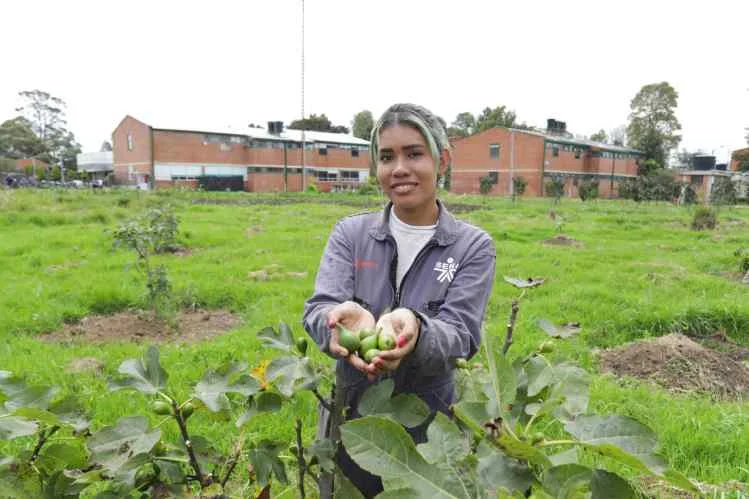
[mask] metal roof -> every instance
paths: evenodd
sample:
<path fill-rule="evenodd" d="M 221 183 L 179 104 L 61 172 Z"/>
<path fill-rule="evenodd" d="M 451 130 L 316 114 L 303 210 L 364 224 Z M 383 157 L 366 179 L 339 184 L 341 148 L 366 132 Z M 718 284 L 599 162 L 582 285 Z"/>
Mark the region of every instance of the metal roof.
<path fill-rule="evenodd" d="M 160 125 L 149 125 L 156 130 L 166 130 L 170 131 L 243 136 L 263 140 L 280 140 L 296 142 L 302 142 L 302 131 L 284 128 L 283 132 L 279 135 L 269 134 L 266 128 L 259 128 L 224 126 L 213 127 L 200 125 L 196 127 L 184 126 L 166 126 Z M 358 138 L 350 134 L 313 131 L 305 131 L 305 142 L 311 142 L 346 144 L 364 146 L 369 145 L 369 141 Z"/>
<path fill-rule="evenodd" d="M 82 171 L 107 171 L 113 169 L 113 152 L 109 151 L 100 151 L 92 152 L 81 153 L 76 156 L 78 169 Z"/>
<path fill-rule="evenodd" d="M 578 139 L 571 137 L 566 137 L 554 134 L 546 133 L 541 131 L 511 128 L 509 129 L 516 132 L 525 133 L 542 137 L 549 141 L 594 148 L 598 148 L 618 152 L 624 152 L 643 153 L 636 149 L 583 139 Z"/>

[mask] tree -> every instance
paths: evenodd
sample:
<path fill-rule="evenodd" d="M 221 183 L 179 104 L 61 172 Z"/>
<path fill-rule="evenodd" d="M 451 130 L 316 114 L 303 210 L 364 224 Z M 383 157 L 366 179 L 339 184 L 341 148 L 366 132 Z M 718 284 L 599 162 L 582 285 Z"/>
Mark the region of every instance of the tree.
<path fill-rule="evenodd" d="M 700 149 L 695 152 L 689 152 L 687 149 L 683 148 L 678 152 L 676 154 L 676 159 L 677 165 L 675 166 L 690 168 L 692 167 L 695 156 L 704 153 Z"/>
<path fill-rule="evenodd" d="M 104 141 L 101 146 L 100 151 L 101 152 L 110 152 L 112 151 L 112 147 L 110 142 L 108 141 Z"/>
<path fill-rule="evenodd" d="M 732 154 L 732 159 L 738 161 L 738 168 L 737 168 L 739 172 L 749 172 L 749 149 L 744 149 L 746 150 L 737 151 Z"/>
<path fill-rule="evenodd" d="M 489 108 L 490 107 L 485 108 L 476 120 L 475 132 L 479 132 L 496 127 L 505 127 L 509 128 L 517 126 L 517 117 L 515 112 L 506 108 L 506 106 L 498 106 L 493 109 Z"/>
<path fill-rule="evenodd" d="M 80 144 L 76 142 L 74 135 L 67 128 L 67 123 L 65 113 L 66 105 L 64 101 L 41 90 L 19 92 L 19 96 L 25 101 L 23 105 L 15 109 L 29 122 L 31 128 L 44 146 L 43 151 L 37 156 L 51 164 L 62 162 L 66 168 L 76 169 L 76 155 L 81 152 Z"/>
<path fill-rule="evenodd" d="M 626 138 L 626 126 L 620 125 L 609 131 L 609 139 L 611 144 L 618 146 L 625 146 Z"/>
<path fill-rule="evenodd" d="M 355 115 L 352 122 L 352 133 L 355 137 L 366 140 L 370 140 L 371 136 L 371 132 L 374 127 L 374 120 L 371 111 L 367 110 L 363 110 Z"/>
<path fill-rule="evenodd" d="M 456 117 L 452 124 L 448 129 L 448 136 L 454 136 L 465 137 L 473 134 L 476 130 L 476 119 L 472 113 L 468 112 L 461 112 Z"/>
<path fill-rule="evenodd" d="M 710 196 L 710 202 L 715 205 L 720 206 L 736 204 L 737 198 L 737 193 L 735 184 L 729 177 L 717 177 L 712 186 Z"/>
<path fill-rule="evenodd" d="M 310 131 L 330 132 L 337 133 L 349 133 L 349 129 L 344 126 L 334 126 L 324 113 L 318 116 L 312 113 L 308 118 L 293 121 L 288 127 L 290 129 L 294 129 Z"/>
<path fill-rule="evenodd" d="M 599 131 L 590 136 L 590 140 L 592 141 L 604 143 L 608 143 L 608 136 L 605 130 L 604 129 L 600 129 Z"/>
<path fill-rule="evenodd" d="M 627 136 L 631 146 L 644 152 L 645 158 L 654 160 L 660 165 L 665 165 L 669 156 L 670 151 L 680 144 L 681 137 L 677 132 L 682 128 L 675 114 L 678 98 L 678 93 L 667 81 L 643 86 L 631 102 L 630 121 L 627 130 Z"/>
<path fill-rule="evenodd" d="M 6 121 L 0 125 L 0 156 L 2 156 L 16 159 L 33 157 L 42 153 L 45 149 L 42 142 L 33 131 L 31 124 L 26 118 L 21 117 L 17 117 Z"/>

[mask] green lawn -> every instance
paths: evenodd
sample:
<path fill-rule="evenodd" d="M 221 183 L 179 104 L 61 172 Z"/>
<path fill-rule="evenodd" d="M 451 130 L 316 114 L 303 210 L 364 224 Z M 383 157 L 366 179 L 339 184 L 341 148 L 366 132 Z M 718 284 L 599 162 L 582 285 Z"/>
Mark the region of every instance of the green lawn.
<path fill-rule="evenodd" d="M 241 315 L 245 324 L 225 335 L 196 345 L 160 347 L 173 390 L 186 396 L 205 370 L 229 360 L 243 360 L 252 366 L 277 354 L 262 347 L 254 332 L 284 320 L 301 336 L 300 320 L 305 299 L 312 291 L 315 272 L 328 234 L 337 218 L 379 205 L 380 199 L 351 195 L 274 195 L 156 192 L 0 191 L 0 368 L 26 376 L 33 383 L 57 384 L 81 397 L 91 408 L 95 427 L 112 423 L 120 416 L 146 410 L 147 399 L 129 392 L 106 393 L 106 376 L 66 374 L 65 366 L 76 357 L 95 356 L 106 363 L 106 375 L 113 374 L 122 360 L 141 355 L 146 346 L 129 343 L 105 345 L 57 345 L 38 341 L 36 337 L 87 315 L 145 306 L 144 279 L 132 268 L 133 254 L 112 248 L 111 228 L 153 204 L 172 203 L 181 221 L 181 239 L 192 251 L 192 255 L 157 257 L 168 267 L 179 301 L 208 308 L 227 308 Z M 545 246 L 539 242 L 556 234 L 556 225 L 549 217 L 549 199 L 523 199 L 515 206 L 506 198 L 447 196 L 447 202 L 480 205 L 480 209 L 459 216 L 486 229 L 495 240 L 497 249 L 497 276 L 486 322 L 486 333 L 503 337 L 511 300 L 519 291 L 503 282 L 502 276 L 546 278 L 545 285 L 529 291 L 522 300 L 511 358 L 531 351 L 546 335 L 533 324 L 541 317 L 557 322 L 580 321 L 583 334 L 564 344 L 555 355 L 576 360 L 593 373 L 598 371 L 593 350 L 675 331 L 706 333 L 721 330 L 743 345 L 749 345 L 749 289 L 732 276 L 739 269 L 734 250 L 749 246 L 749 208 L 722 209 L 716 231 L 690 231 L 691 209 L 661 204 L 640 205 L 619 201 L 582 202 L 565 199 L 555 210 L 563 219 L 562 232 L 584 244 L 580 247 Z M 675 395 L 643 383 L 596 375 L 591 390 L 591 410 L 631 415 L 651 426 L 660 437 L 662 452 L 675 469 L 701 481 L 719 483 L 731 480 L 749 481 L 749 403 L 717 402 L 704 395 Z M 250 427 L 257 436 L 292 438 L 291 412 L 302 413 L 309 437 L 315 420 L 315 400 L 311 396 Z M 195 416 L 197 431 L 227 450 L 236 434 L 225 429 L 232 425 L 201 413 Z M 249 280 L 247 274 L 273 264 L 289 272 L 307 272 L 307 278 L 280 277 L 264 282 Z M 232 204 L 195 204 L 196 199 L 236 202 Z M 176 441 L 177 428 L 163 428 Z"/>

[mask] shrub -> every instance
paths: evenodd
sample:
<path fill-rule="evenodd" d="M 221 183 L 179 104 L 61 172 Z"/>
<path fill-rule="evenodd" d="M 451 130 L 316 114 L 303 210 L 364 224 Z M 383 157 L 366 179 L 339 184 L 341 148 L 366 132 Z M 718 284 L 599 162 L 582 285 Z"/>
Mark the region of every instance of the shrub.
<path fill-rule="evenodd" d="M 595 199 L 599 197 L 599 182 L 595 180 L 591 181 L 584 181 L 579 184 L 578 193 L 579 196 L 582 201 L 586 201 L 590 199 Z"/>
<path fill-rule="evenodd" d="M 513 178 L 513 191 L 512 198 L 514 202 L 518 196 L 522 196 L 525 192 L 527 185 L 527 181 L 521 176 L 517 176 Z"/>
<path fill-rule="evenodd" d="M 694 230 L 714 229 L 717 223 L 717 219 L 715 211 L 709 207 L 701 206 L 695 210 L 691 227 Z"/>
<path fill-rule="evenodd" d="M 738 269 L 740 273 L 745 274 L 749 271 L 749 249 L 745 248 L 739 248 L 734 252 L 734 256 L 738 257 L 739 261 L 739 269 Z"/>
<path fill-rule="evenodd" d="M 379 185 L 376 176 L 369 176 L 365 182 L 360 184 L 357 190 L 358 193 L 362 195 L 368 195 L 377 194 L 379 191 Z"/>
<path fill-rule="evenodd" d="M 685 184 L 687 183 L 681 185 L 681 194 L 680 198 L 681 204 L 691 205 L 697 203 L 697 195 L 691 184 Z"/>
<path fill-rule="evenodd" d="M 736 204 L 737 196 L 735 185 L 729 177 L 717 177 L 712 186 L 710 196 L 710 202 L 715 205 L 719 206 Z"/>
<path fill-rule="evenodd" d="M 319 191 L 317 185 L 313 183 L 310 183 L 307 187 L 305 192 L 310 193 L 318 193 Z"/>
<path fill-rule="evenodd" d="M 556 177 L 546 182 L 545 187 L 545 192 L 547 196 L 554 198 L 555 204 L 559 202 L 560 198 L 564 195 L 564 181 L 560 178 Z"/>
<path fill-rule="evenodd" d="M 480 177 L 480 182 L 479 189 L 481 194 L 486 195 L 492 190 L 493 186 L 497 184 L 498 180 L 498 175 L 494 172 L 489 172 L 487 175 Z"/>

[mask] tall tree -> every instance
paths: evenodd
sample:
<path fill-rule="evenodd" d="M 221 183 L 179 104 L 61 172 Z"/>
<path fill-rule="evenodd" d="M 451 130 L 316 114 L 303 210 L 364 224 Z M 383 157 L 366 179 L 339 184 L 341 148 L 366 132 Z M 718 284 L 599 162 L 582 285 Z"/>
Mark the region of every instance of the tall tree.
<path fill-rule="evenodd" d="M 517 126 L 517 117 L 515 112 L 506 108 L 507 107 L 502 105 L 494 108 L 485 108 L 476 120 L 475 131 L 479 132 L 496 127 L 506 127 L 508 128 Z"/>
<path fill-rule="evenodd" d="M 288 127 L 290 129 L 294 129 L 310 131 L 330 132 L 339 133 L 347 133 L 350 131 L 347 127 L 340 125 L 334 126 L 324 113 L 320 115 L 312 114 L 307 118 L 293 121 Z"/>
<path fill-rule="evenodd" d="M 468 112 L 461 112 L 456 117 L 451 126 L 447 129 L 448 135 L 453 136 L 465 137 L 473 134 L 476 130 L 476 119 L 472 113 Z"/>
<path fill-rule="evenodd" d="M 101 146 L 100 151 L 101 152 L 108 152 L 112 151 L 112 147 L 110 142 L 108 141 L 104 141 Z"/>
<path fill-rule="evenodd" d="M 626 130 L 627 130 L 625 125 L 620 125 L 609 131 L 609 140 L 612 145 L 621 146 L 626 146 Z"/>
<path fill-rule="evenodd" d="M 32 157 L 39 155 L 46 150 L 44 145 L 34 132 L 30 122 L 25 118 L 21 117 L 17 117 L 6 121 L 0 125 L 0 156 L 16 159 Z"/>
<path fill-rule="evenodd" d="M 76 155 L 81 152 L 80 144 L 76 142 L 74 135 L 67 128 L 67 122 L 65 112 L 67 106 L 63 100 L 41 90 L 19 91 L 19 95 L 24 102 L 16 111 L 29 122 L 32 129 L 44 146 L 44 150 L 39 154 L 40 158 L 50 163 L 56 163 L 63 161 L 65 168 L 76 169 Z"/>
<path fill-rule="evenodd" d="M 39 138 L 44 141 L 53 135 L 65 129 L 67 124 L 65 113 L 66 105 L 63 100 L 53 96 L 46 92 L 39 90 L 34 90 L 30 91 L 21 91 L 18 95 L 26 102 L 15 110 L 23 116 L 32 124 L 32 128 Z"/>
<path fill-rule="evenodd" d="M 665 166 L 671 150 L 678 146 L 681 137 L 677 132 L 681 130 L 681 126 L 675 114 L 678 98 L 678 93 L 667 81 L 643 86 L 631 102 L 630 121 L 627 130 L 628 141 L 631 146 L 643 151 L 647 159 L 655 160 L 661 167 Z"/>
<path fill-rule="evenodd" d="M 371 132 L 374 126 L 374 120 L 371 111 L 368 110 L 364 110 L 357 113 L 354 117 L 352 123 L 352 132 L 355 137 L 370 141 Z"/>
<path fill-rule="evenodd" d="M 590 136 L 590 140 L 592 141 L 604 143 L 608 143 L 608 135 L 604 129 L 600 129 L 599 131 L 595 133 Z"/>

